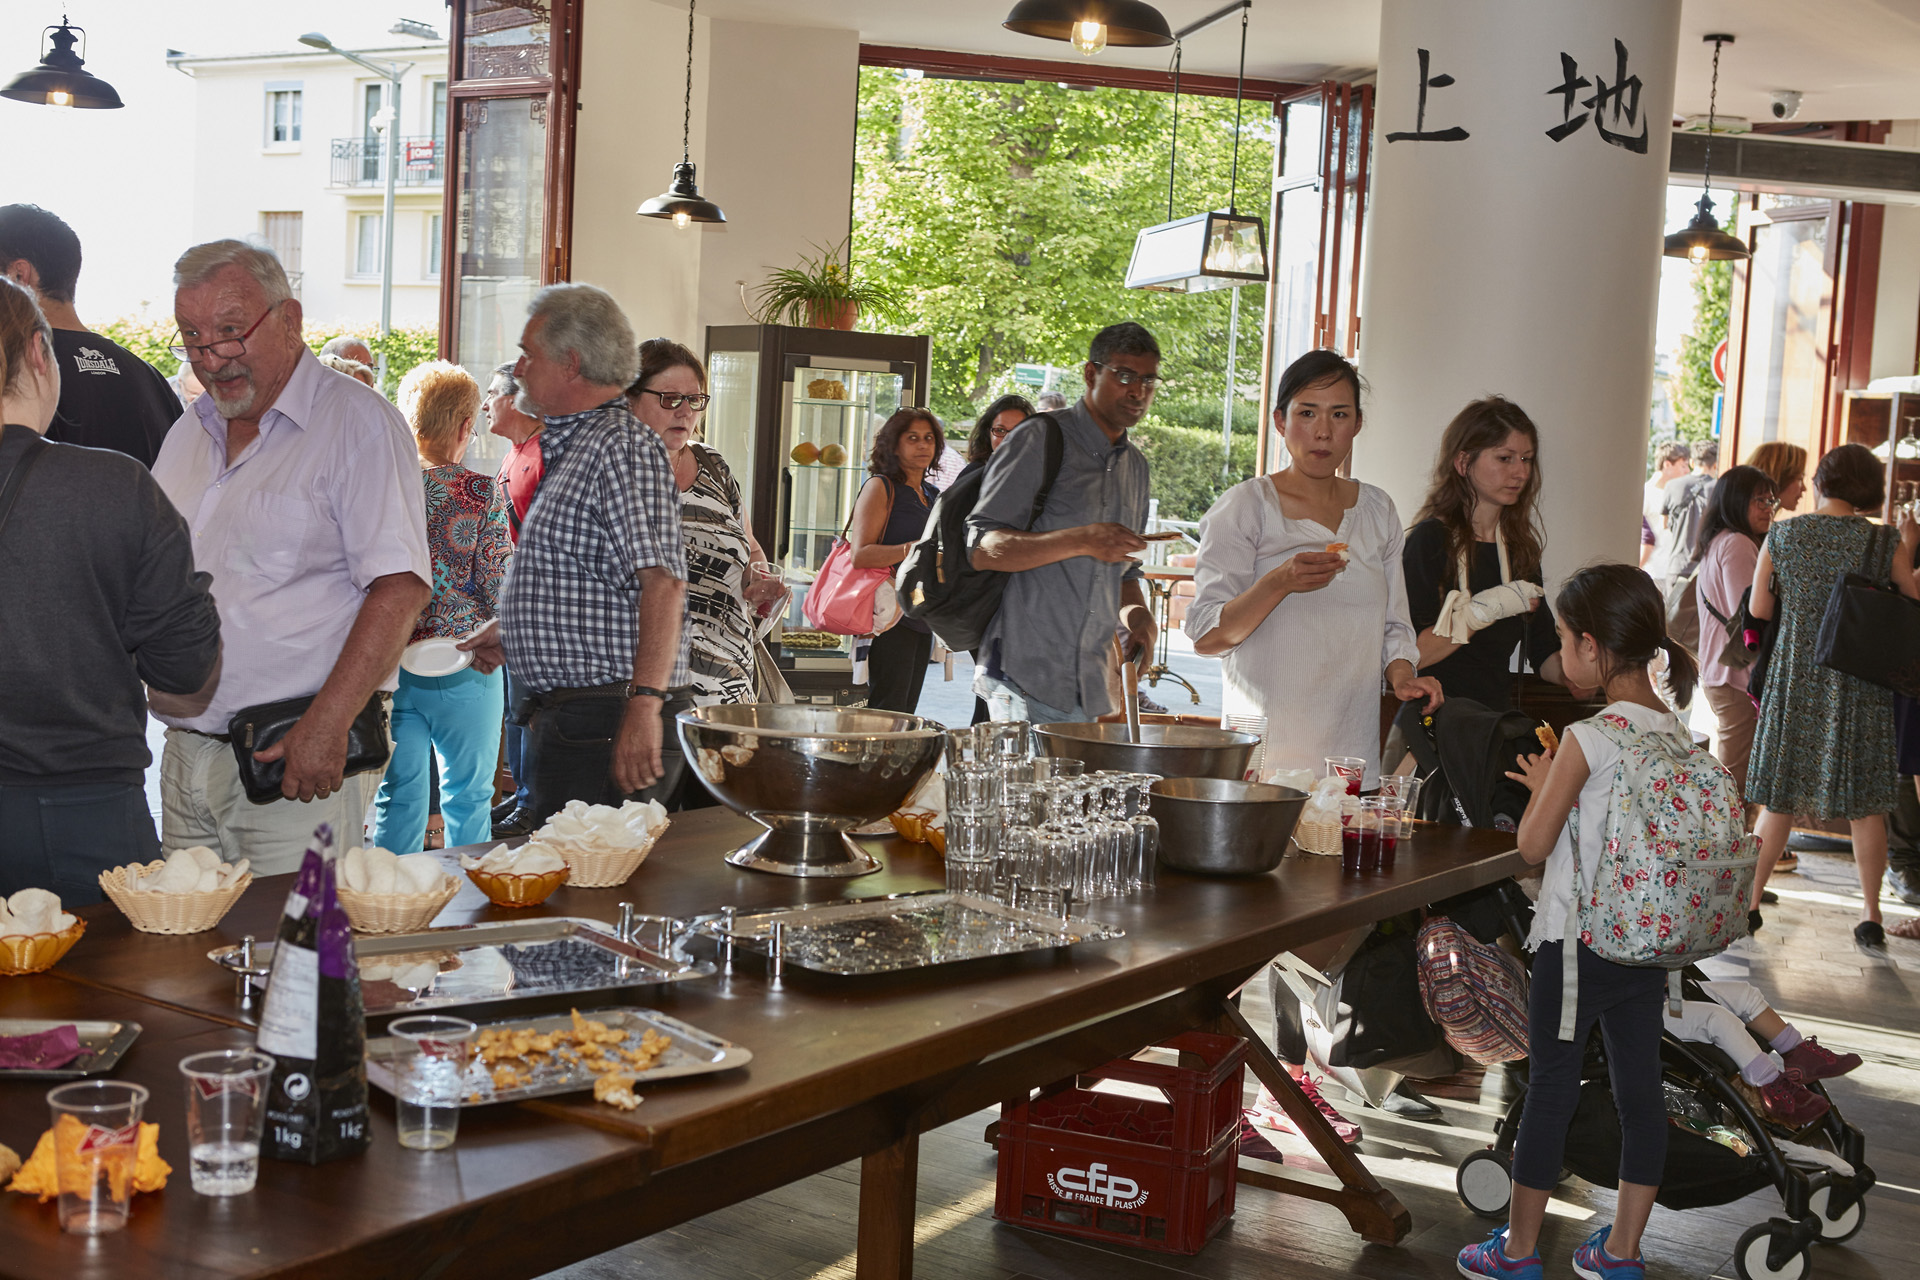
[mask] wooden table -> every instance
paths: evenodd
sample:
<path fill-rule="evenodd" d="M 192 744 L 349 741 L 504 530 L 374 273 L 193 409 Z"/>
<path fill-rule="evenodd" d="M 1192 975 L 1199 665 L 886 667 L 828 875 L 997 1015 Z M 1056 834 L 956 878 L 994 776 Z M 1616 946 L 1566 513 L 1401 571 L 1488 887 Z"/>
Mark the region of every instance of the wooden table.
<path fill-rule="evenodd" d="M 863 1161 L 858 1251 L 860 1276 L 910 1276 L 917 1136 L 929 1129 L 1192 1026 L 1227 1024 L 1250 1038 L 1253 1063 L 1338 1179 L 1254 1178 L 1255 1182 L 1338 1204 L 1361 1235 L 1390 1244 L 1410 1230 L 1407 1214 L 1334 1136 L 1231 1006 L 1230 996 L 1278 952 L 1506 877 L 1522 865 L 1508 838 L 1491 832 L 1424 826 L 1390 875 L 1342 880 L 1337 860 L 1294 855 L 1270 876 L 1222 881 L 1170 874 L 1143 899 L 1098 905 L 1090 914 L 1128 930 L 1125 940 L 909 974 L 847 980 L 791 969 L 776 987 L 753 956 L 716 978 L 621 994 L 751 1048 L 755 1060 L 741 1071 L 656 1085 L 632 1114 L 569 1097 L 468 1112 L 453 1150 L 418 1154 L 397 1147 L 390 1100 L 375 1091 L 373 1148 L 364 1156 L 315 1168 L 265 1161 L 255 1193 L 226 1201 L 197 1196 L 188 1188 L 178 1057 L 250 1039 L 228 975 L 205 960 L 206 951 L 248 933 L 269 938 L 291 878 L 258 881 L 215 931 L 177 939 L 135 933 L 111 906 L 88 909 L 89 933 L 50 975 L 0 980 L 0 1012 L 10 1016 L 130 1017 L 148 1028 L 114 1076 L 147 1084 L 174 1179 L 168 1192 L 138 1199 L 127 1231 L 90 1243 L 58 1233 L 52 1206 L 9 1195 L 0 1210 L 11 1245 L 0 1257 L 0 1276 L 533 1276 L 858 1157 Z M 851 880 L 800 880 L 734 870 L 720 856 L 756 829 L 724 809 L 680 815 L 643 868 L 620 890 L 560 890 L 540 911 L 613 920 L 623 899 L 645 913 L 685 915 L 729 904 L 753 908 L 936 887 L 941 867 L 925 848 L 888 841 L 883 872 Z M 47 1123 L 43 1083 L 0 1083 L 0 1140 L 25 1151 Z M 467 886 L 438 922 L 513 917 Z"/>

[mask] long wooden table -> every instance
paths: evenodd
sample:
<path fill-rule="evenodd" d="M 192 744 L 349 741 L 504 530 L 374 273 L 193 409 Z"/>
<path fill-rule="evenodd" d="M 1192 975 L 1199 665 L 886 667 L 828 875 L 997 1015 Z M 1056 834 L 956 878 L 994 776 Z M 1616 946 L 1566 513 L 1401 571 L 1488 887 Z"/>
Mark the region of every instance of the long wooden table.
<path fill-rule="evenodd" d="M 110 905 L 87 909 L 88 934 L 50 974 L 0 980 L 0 1016 L 134 1019 L 147 1029 L 113 1076 L 147 1084 L 174 1179 L 167 1192 L 137 1198 L 128 1230 L 90 1243 L 59 1233 L 52 1206 L 11 1194 L 0 1207 L 10 1248 L 0 1252 L 0 1276 L 534 1276 L 852 1159 L 863 1159 L 857 1269 L 862 1277 L 910 1277 L 918 1134 L 1195 1025 L 1234 1028 L 1251 1039 L 1252 1062 L 1336 1177 L 1254 1175 L 1258 1184 L 1335 1203 L 1365 1238 L 1391 1244 L 1411 1229 L 1407 1215 L 1312 1109 L 1235 1010 L 1230 996 L 1275 954 L 1504 877 L 1522 866 L 1509 838 L 1493 832 L 1423 826 L 1390 875 L 1342 879 L 1337 860 L 1293 855 L 1272 875 L 1231 881 L 1168 874 L 1141 899 L 1095 905 L 1090 914 L 1127 930 L 1125 940 L 895 976 L 836 978 L 790 968 L 777 986 L 751 955 L 714 978 L 620 993 L 598 1003 L 644 1003 L 751 1048 L 755 1059 L 740 1071 L 654 1085 L 638 1112 L 618 1113 L 578 1096 L 468 1112 L 454 1149 L 422 1154 L 397 1147 L 391 1101 L 375 1091 L 373 1148 L 363 1156 L 314 1168 L 264 1161 L 255 1193 L 225 1201 L 189 1190 L 179 1058 L 198 1049 L 250 1043 L 251 1016 L 238 1006 L 231 976 L 206 961 L 207 950 L 247 935 L 270 938 L 291 877 L 258 881 L 215 931 L 183 938 L 137 934 Z M 535 912 L 615 920 L 622 900 L 644 913 L 678 915 L 936 888 L 941 866 L 925 847 L 887 841 L 882 872 L 851 880 L 799 880 L 734 870 L 720 856 L 757 829 L 723 809 L 680 815 L 645 865 L 619 890 L 562 890 Z M 0 1082 L 0 1140 L 25 1153 L 47 1122 L 43 1082 Z M 466 885 L 437 923 L 517 917 Z"/>

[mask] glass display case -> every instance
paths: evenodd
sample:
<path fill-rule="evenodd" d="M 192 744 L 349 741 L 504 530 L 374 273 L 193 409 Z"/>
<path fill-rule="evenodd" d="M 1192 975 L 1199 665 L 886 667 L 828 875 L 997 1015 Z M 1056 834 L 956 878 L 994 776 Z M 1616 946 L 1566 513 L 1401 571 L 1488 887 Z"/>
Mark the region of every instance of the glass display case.
<path fill-rule="evenodd" d="M 865 701 L 865 685 L 853 682 L 853 639 L 812 630 L 801 612 L 806 591 L 846 525 L 863 481 L 874 436 L 896 409 L 925 404 L 930 348 L 929 338 L 774 326 L 710 327 L 706 358 L 712 399 L 706 419 L 706 442 L 726 458 L 741 486 L 743 505 L 764 552 L 782 567 L 793 593 L 785 616 L 767 640 L 798 699 L 847 705 Z"/>

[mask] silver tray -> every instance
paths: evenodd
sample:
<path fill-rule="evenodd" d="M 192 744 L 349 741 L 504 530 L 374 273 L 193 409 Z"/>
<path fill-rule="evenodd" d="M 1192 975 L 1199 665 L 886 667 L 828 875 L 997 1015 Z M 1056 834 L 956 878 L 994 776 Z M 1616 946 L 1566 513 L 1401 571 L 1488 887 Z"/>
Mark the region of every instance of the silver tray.
<path fill-rule="evenodd" d="M 25 1068 L 0 1068 L 0 1079 L 77 1079 L 110 1071 L 142 1032 L 139 1023 L 120 1021 L 90 1021 L 70 1019 L 22 1019 L 0 1018 L 0 1035 L 13 1036 L 33 1034 L 66 1025 L 73 1025 L 83 1049 L 90 1051 L 66 1066 L 55 1069 Z"/>
<path fill-rule="evenodd" d="M 491 921 L 398 934 L 356 936 L 353 949 L 361 970 L 363 1005 L 368 1016 L 639 986 L 685 980 L 712 974 L 714 964 L 691 957 L 678 939 L 666 954 L 619 939 L 613 927 L 601 921 L 564 917 L 545 917 L 521 921 Z M 208 952 L 209 960 L 238 973 L 240 947 L 227 946 Z M 253 953 L 256 966 L 271 966 L 273 943 L 255 943 Z"/>
<path fill-rule="evenodd" d="M 989 898 L 937 891 L 802 906 L 733 917 L 704 917 L 695 931 L 761 952 L 767 951 L 774 922 L 784 925 L 784 962 L 814 971 L 843 975 L 877 974 L 1121 938 L 1125 931 L 1083 918 L 1062 918 L 1014 908 Z"/>
<path fill-rule="evenodd" d="M 628 1073 L 642 1085 L 653 1081 L 714 1073 L 746 1065 L 753 1058 L 751 1051 L 654 1010 L 631 1006 L 582 1011 L 583 1015 L 630 1034 L 618 1048 L 637 1048 L 645 1031 L 651 1029 L 668 1038 L 673 1044 L 648 1070 Z M 596 1075 L 584 1066 L 552 1062 L 534 1067 L 529 1083 L 496 1090 L 490 1069 L 477 1060 L 469 1067 L 462 1089 L 463 1108 L 544 1097 L 592 1088 Z M 367 1042 L 368 1081 L 391 1094 L 396 1094 L 394 1039 L 380 1036 Z M 571 1014 L 479 1024 L 482 1030 L 494 1028 L 528 1029 L 537 1033 L 572 1028 Z"/>

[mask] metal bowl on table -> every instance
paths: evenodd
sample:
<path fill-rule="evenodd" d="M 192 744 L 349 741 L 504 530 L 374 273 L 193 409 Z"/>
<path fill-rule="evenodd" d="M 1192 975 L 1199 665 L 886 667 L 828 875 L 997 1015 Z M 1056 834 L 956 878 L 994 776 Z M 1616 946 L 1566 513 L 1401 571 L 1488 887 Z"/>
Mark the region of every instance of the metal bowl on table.
<path fill-rule="evenodd" d="M 1149 773 L 1164 777 L 1242 779 L 1260 738 L 1253 733 L 1202 726 L 1149 724 L 1140 726 L 1138 742 L 1130 741 L 1125 723 L 1068 723 L 1038 724 L 1033 731 L 1046 755 L 1083 760 L 1088 771 L 1106 770 Z"/>
<path fill-rule="evenodd" d="M 855 876 L 878 870 L 881 864 L 848 836 L 849 830 L 893 813 L 938 762 L 945 742 L 943 726 L 925 718 L 877 710 L 792 704 L 752 703 L 700 707 L 678 715 L 678 732 L 690 768 L 721 802 L 769 830 L 726 855 L 734 866 L 794 876 Z"/>
<path fill-rule="evenodd" d="M 1256 875 L 1271 871 L 1279 864 L 1308 797 L 1298 790 L 1272 784 L 1191 777 L 1161 779 L 1151 787 L 1151 814 L 1160 823 L 1159 863 L 1172 869 L 1208 875 Z"/>

